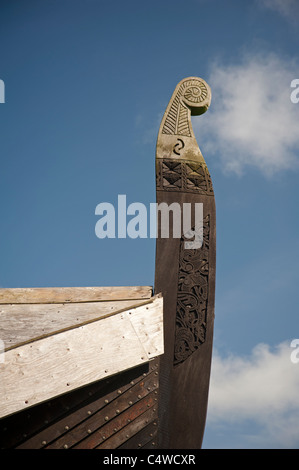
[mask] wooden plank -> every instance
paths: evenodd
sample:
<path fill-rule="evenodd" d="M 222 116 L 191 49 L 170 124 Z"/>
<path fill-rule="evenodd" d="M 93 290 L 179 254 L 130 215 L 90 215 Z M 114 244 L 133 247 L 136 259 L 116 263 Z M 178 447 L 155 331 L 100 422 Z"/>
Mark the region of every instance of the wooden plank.
<path fill-rule="evenodd" d="M 148 302 L 147 300 L 133 300 L 77 303 L 58 304 L 16 304 L 12 305 L 8 304 L 0 305 L 0 319 L 1 331 L 0 335 L 1 339 L 4 343 L 4 349 L 7 350 L 32 340 L 41 338 L 57 332 L 117 313 L 142 304 Z"/>
<path fill-rule="evenodd" d="M 150 303 L 144 306 L 145 311 L 145 315 L 140 315 L 137 308 L 128 310 L 128 314 L 132 324 L 140 340 L 142 345 L 149 357 L 152 357 L 159 354 L 159 351 L 163 350 L 164 340 L 163 335 L 161 335 L 161 326 L 159 323 L 151 322 L 146 323 L 147 317 L 146 311 L 150 312 L 151 308 L 152 308 Z M 162 305 L 163 301 L 161 303 L 161 311 L 163 309 Z M 162 299 L 159 295 L 155 297 Z M 162 319 L 162 325 L 163 323 L 163 317 Z"/>
<path fill-rule="evenodd" d="M 100 380 L 93 384 L 57 398 L 46 404 L 51 404 L 51 420 L 46 423 L 46 428 L 44 422 L 45 410 L 40 408 L 45 405 L 45 403 L 3 419 L 0 422 L 0 440 L 1 444 L 8 441 L 6 437 L 8 433 L 16 435 L 20 430 L 20 437 L 14 441 L 18 444 L 17 449 L 36 449 L 50 446 L 53 442 L 72 431 L 76 426 L 80 426 L 86 419 L 90 418 L 113 402 L 119 409 L 118 397 L 126 397 L 128 405 L 133 404 L 132 396 L 134 387 L 138 386 L 137 395 L 141 395 L 140 389 L 145 388 L 147 377 L 152 376 L 152 384 L 158 385 L 158 379 L 156 361 L 151 362 L 116 375 L 105 380 Z M 54 408 L 57 401 L 60 403 L 63 397 L 68 409 L 64 406 L 64 413 L 60 414 Z M 37 416 L 32 424 L 33 410 L 38 412 L 39 421 L 37 423 Z M 1 425 L 2 421 L 7 429 L 1 433 Z M 25 431 L 27 435 L 26 438 L 22 437 Z M 69 442 L 64 442 L 62 448 L 65 444 L 69 445 Z M 13 419 L 19 417 L 18 422 Z M 12 428 L 9 433 L 8 427 Z M 78 398 L 76 402 L 74 396 Z"/>
<path fill-rule="evenodd" d="M 27 303 L 61 303 L 84 302 L 115 300 L 148 299 L 152 296 L 152 287 L 148 286 L 117 286 L 107 287 L 76 287 L 36 288 L 0 288 L 0 304 Z"/>
<path fill-rule="evenodd" d="M 19 347 L 6 351 L 4 364 L 0 364 L 1 381 L 0 386 L 0 417 L 8 415 L 25 408 L 93 382 L 149 361 L 164 352 L 163 345 L 163 300 L 162 296 L 155 296 L 151 302 L 133 309 L 65 331 L 56 334 L 48 337 L 27 343 Z M 153 337 L 143 345 L 143 340 L 146 335 L 143 331 L 154 332 Z"/>
<path fill-rule="evenodd" d="M 115 449 L 119 447 L 145 427 L 148 423 L 152 423 L 154 429 L 157 428 L 158 411 L 156 406 L 148 409 L 148 410 L 137 417 L 131 422 L 126 426 L 109 438 L 104 440 L 101 444 L 96 447 L 98 449 Z"/>
<path fill-rule="evenodd" d="M 134 387 L 131 391 L 131 393 L 127 393 L 110 403 L 104 408 L 100 410 L 92 416 L 86 419 L 47 447 L 49 449 L 60 449 L 67 448 L 88 449 L 95 448 L 118 431 L 127 426 L 138 416 L 156 404 L 156 394 L 147 390 L 141 383 Z M 132 406 L 128 403 L 132 401 Z"/>
<path fill-rule="evenodd" d="M 39 448 L 45 446 L 44 441 L 48 443 L 59 437 L 66 432 L 65 425 L 71 429 L 73 425 L 78 424 L 88 416 L 106 405 L 106 399 L 109 403 L 119 395 L 119 389 L 123 393 L 139 381 L 144 379 L 144 373 L 146 375 L 152 371 L 156 374 L 158 361 L 156 360 L 138 366 L 115 375 L 106 379 L 97 381 L 70 392 L 38 404 L 29 409 L 25 409 L 13 414 L 0 419 L 0 449 L 10 449 L 17 448 L 21 445 L 25 448 Z M 35 436 L 37 440 L 31 440 Z"/>
<path fill-rule="evenodd" d="M 142 399 L 132 407 L 129 408 L 116 418 L 112 424 L 100 429 L 83 440 L 73 447 L 73 449 L 93 449 L 97 447 L 104 441 L 112 435 L 113 435 L 114 429 L 116 433 L 118 429 L 122 429 L 126 426 L 129 428 L 132 422 L 138 417 L 146 412 L 150 408 L 154 409 L 155 403 L 155 397 L 153 393 L 150 393 L 149 395 Z"/>
<path fill-rule="evenodd" d="M 141 430 L 129 439 L 123 444 L 118 448 L 121 449 L 140 449 L 142 448 L 149 443 L 151 444 L 151 448 L 155 448 L 156 444 L 157 430 L 157 426 L 153 423 L 149 423 L 146 427 L 142 427 Z"/>

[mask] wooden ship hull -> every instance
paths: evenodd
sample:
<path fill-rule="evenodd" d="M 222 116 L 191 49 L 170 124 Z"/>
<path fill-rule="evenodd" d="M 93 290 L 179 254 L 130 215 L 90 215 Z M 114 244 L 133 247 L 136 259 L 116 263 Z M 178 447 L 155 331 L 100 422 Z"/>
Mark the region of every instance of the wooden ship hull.
<path fill-rule="evenodd" d="M 208 109 L 211 97 L 208 85 L 201 79 L 191 77 L 181 81 L 176 88 L 163 117 L 157 141 L 156 160 L 156 187 L 157 203 L 176 204 L 182 209 L 186 203 L 203 205 L 201 241 L 199 245 L 185 245 L 187 235 L 182 227 L 177 237 L 163 235 L 163 222 L 159 218 L 156 248 L 156 267 L 154 293 L 151 287 L 96 287 L 72 288 L 0 289 L 0 337 L 5 347 L 0 355 L 0 449 L 196 449 L 202 446 L 206 416 L 213 340 L 216 241 L 215 204 L 211 178 L 192 131 L 191 114 L 201 114 Z M 196 233 L 196 221 L 192 215 L 192 230 Z"/>
<path fill-rule="evenodd" d="M 163 300 L 161 296 L 152 296 L 152 289 L 148 287 L 129 287 L 107 288 L 38 289 L 1 289 L 1 322 L 6 348 L 1 366 L 0 445 L 1 449 L 12 448 L 22 449 L 115 448 L 139 448 L 149 445 L 155 448 L 157 431 L 159 374 L 158 356 L 163 353 Z"/>

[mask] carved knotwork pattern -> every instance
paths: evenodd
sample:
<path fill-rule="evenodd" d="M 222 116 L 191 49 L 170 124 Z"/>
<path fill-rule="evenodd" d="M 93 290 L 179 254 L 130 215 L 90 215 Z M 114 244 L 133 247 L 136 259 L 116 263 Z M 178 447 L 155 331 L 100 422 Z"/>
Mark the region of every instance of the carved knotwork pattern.
<path fill-rule="evenodd" d="M 157 161 L 157 186 L 157 190 L 176 191 L 193 192 L 208 195 L 213 195 L 213 188 L 211 178 L 207 166 L 203 163 L 188 161 L 177 161 L 173 159 L 162 159 Z"/>
<path fill-rule="evenodd" d="M 179 268 L 178 287 L 176 317 L 175 344 L 174 357 L 174 365 L 178 365 L 187 359 L 206 340 L 207 323 L 208 288 L 209 274 L 209 248 L 210 226 L 210 214 L 204 218 L 203 225 L 203 243 L 201 249 L 184 249 L 185 238 L 183 236 L 180 243 Z"/>

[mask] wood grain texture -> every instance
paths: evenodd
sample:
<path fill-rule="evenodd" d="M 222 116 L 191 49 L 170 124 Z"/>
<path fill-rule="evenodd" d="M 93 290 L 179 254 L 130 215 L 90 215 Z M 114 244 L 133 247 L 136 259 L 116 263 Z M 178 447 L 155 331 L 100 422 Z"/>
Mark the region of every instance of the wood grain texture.
<path fill-rule="evenodd" d="M 152 378 L 152 386 L 158 386 L 158 361 L 154 360 L 107 378 L 97 381 L 75 390 L 21 411 L 0 419 L 0 449 L 38 449 L 50 446 L 62 436 L 67 434 L 75 427 L 82 424 L 101 410 L 113 403 L 122 411 L 117 402 L 119 397 L 126 397 L 129 405 L 135 406 L 135 400 L 139 400 L 138 395 L 145 396 L 142 389 L 148 393 L 147 387 L 149 374 Z M 133 421 L 124 427 L 128 430 L 129 425 L 135 423 Z M 99 421 L 99 427 L 103 425 L 103 421 Z M 138 392 L 133 390 L 137 384 Z"/>
<path fill-rule="evenodd" d="M 104 301 L 111 300 L 149 299 L 152 295 L 152 287 L 148 286 L 110 286 L 108 287 L 74 287 L 40 288 L 0 288 L 0 304 L 29 303 L 60 303 Z"/>
<path fill-rule="evenodd" d="M 100 449 L 113 449 L 118 448 L 125 443 L 146 426 L 150 422 L 156 431 L 158 422 L 157 423 L 158 414 L 157 407 L 153 407 L 136 417 L 130 424 L 124 427 L 119 431 L 115 433 L 116 434 L 111 437 L 105 440 L 95 448 Z"/>
<path fill-rule="evenodd" d="M 0 417 L 5 416 L 88 384 L 100 379 L 105 378 L 149 361 L 164 352 L 163 333 L 163 299 L 160 295 L 151 299 L 148 303 L 105 318 L 40 339 L 36 340 L 6 351 L 4 364 L 0 364 L 1 379 L 0 388 L 1 401 L 0 406 Z"/>
<path fill-rule="evenodd" d="M 6 351 L 27 342 L 37 339 L 77 326 L 99 319 L 103 318 L 148 302 L 148 300 L 135 300 L 130 300 L 106 301 L 96 302 L 74 303 L 58 304 L 60 303 L 50 304 L 6 304 L 0 305 L 0 324 L 1 338 L 4 343 L 4 347 Z"/>

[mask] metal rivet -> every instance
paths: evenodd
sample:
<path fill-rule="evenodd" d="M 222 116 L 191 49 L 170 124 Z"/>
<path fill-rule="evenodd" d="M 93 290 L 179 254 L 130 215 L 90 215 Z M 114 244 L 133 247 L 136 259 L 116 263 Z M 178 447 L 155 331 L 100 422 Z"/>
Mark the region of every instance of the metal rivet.
<path fill-rule="evenodd" d="M 134 385 L 134 381 L 131 381 L 130 384 L 133 385 Z"/>
<path fill-rule="evenodd" d="M 157 370 L 155 373 L 156 377 L 158 374 Z"/>
<path fill-rule="evenodd" d="M 143 377 L 146 377 L 148 375 L 145 373 L 143 373 Z"/>
<path fill-rule="evenodd" d="M 64 449 L 68 449 L 68 445 L 66 443 L 64 446 Z"/>
<path fill-rule="evenodd" d="M 119 414 L 120 412 L 120 410 L 118 408 L 116 411 L 116 414 Z"/>
<path fill-rule="evenodd" d="M 46 445 L 48 443 L 46 441 L 42 441 L 41 444 L 42 445 Z"/>
<path fill-rule="evenodd" d="M 102 439 L 105 440 L 107 438 L 104 436 L 102 436 Z"/>
<path fill-rule="evenodd" d="M 116 432 L 117 432 L 117 428 L 114 428 L 113 431 Z"/>
<path fill-rule="evenodd" d="M 158 424 L 155 422 L 152 424 L 155 426 Z"/>
<path fill-rule="evenodd" d="M 153 433 L 150 433 L 149 436 L 152 437 L 153 437 Z"/>
<path fill-rule="evenodd" d="M 109 400 L 105 399 L 105 404 L 108 404 L 109 402 Z"/>
<path fill-rule="evenodd" d="M 138 395 L 138 399 L 141 399 L 142 398 L 141 395 Z"/>
<path fill-rule="evenodd" d="M 131 419 L 129 419 L 126 421 L 130 423 L 131 421 Z"/>
<path fill-rule="evenodd" d="M 109 419 L 109 417 L 107 415 L 104 419 L 106 420 L 104 421 L 108 421 Z"/>
<path fill-rule="evenodd" d="M 86 413 L 89 415 L 93 414 L 92 413 L 90 410 Z"/>
<path fill-rule="evenodd" d="M 131 401 L 130 400 L 128 404 L 131 405 L 134 403 Z"/>
<path fill-rule="evenodd" d="M 156 445 L 155 444 L 155 442 L 152 442 L 152 446 Z"/>
<path fill-rule="evenodd" d="M 152 389 L 149 387 L 146 389 L 149 391 Z"/>
<path fill-rule="evenodd" d="M 65 428 L 65 430 L 69 430 L 69 426 L 66 425 Z"/>
<path fill-rule="evenodd" d="M 138 447 L 141 447 L 141 444 L 139 442 Z"/>
<path fill-rule="evenodd" d="M 87 431 L 88 434 L 91 434 L 92 432 L 89 428 Z"/>
<path fill-rule="evenodd" d="M 119 389 L 117 393 L 120 394 L 123 392 L 120 390 Z"/>
<path fill-rule="evenodd" d="M 127 433 L 126 438 L 129 438 L 129 435 Z"/>
<path fill-rule="evenodd" d="M 147 407 L 150 407 L 150 404 L 148 402 Z"/>

